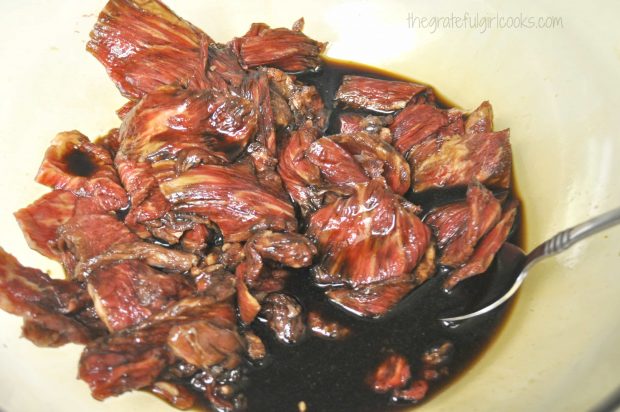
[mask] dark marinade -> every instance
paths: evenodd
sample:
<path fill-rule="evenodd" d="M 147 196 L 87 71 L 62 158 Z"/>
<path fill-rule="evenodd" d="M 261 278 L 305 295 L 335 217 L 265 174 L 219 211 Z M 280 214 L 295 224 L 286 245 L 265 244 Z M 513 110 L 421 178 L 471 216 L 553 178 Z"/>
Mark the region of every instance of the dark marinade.
<path fill-rule="evenodd" d="M 351 316 L 328 302 L 322 289 L 316 286 L 306 270 L 299 270 L 288 282 L 283 292 L 293 295 L 303 304 L 305 314 L 312 310 L 318 310 L 328 319 L 337 321 L 351 329 L 351 336 L 344 340 L 327 340 L 311 335 L 297 345 L 287 346 L 277 342 L 268 328 L 258 322 L 255 331 L 264 340 L 269 356 L 262 366 L 249 368 L 243 391 L 247 398 L 249 411 L 297 411 L 302 400 L 309 411 L 345 411 L 376 412 L 390 410 L 407 410 L 412 404 L 393 402 L 389 394 L 381 395 L 369 390 L 366 380 L 367 375 L 390 353 L 399 353 L 409 360 L 413 375 L 421 367 L 419 359 L 426 350 L 447 341 L 454 345 L 454 353 L 448 365 L 450 374 L 431 384 L 423 403 L 454 381 L 484 353 L 507 320 L 513 300 L 495 311 L 452 327 L 441 324 L 439 317 L 467 313 L 480 307 L 511 286 L 513 278 L 511 274 L 521 266 L 523 256 L 505 244 L 486 273 L 467 280 L 449 293 L 444 291 L 442 285 L 448 274 L 448 270 L 440 266 L 438 275 L 417 288 L 390 313 L 380 320 L 367 320 Z M 342 110 L 333 106 L 333 97 L 344 75 L 351 74 L 383 79 L 412 81 L 406 78 L 364 65 L 327 59 L 320 71 L 297 77 L 302 81 L 316 86 L 331 113 L 326 135 L 339 133 L 338 115 Z M 423 208 L 423 214 L 437 206 L 465 199 L 465 189 L 432 190 L 415 195 L 410 192 L 406 197 Z M 509 242 L 521 246 L 522 234 L 522 202 Z M 444 108 L 454 107 L 451 102 L 439 96 L 438 106 Z M 507 197 L 519 199 L 513 185 Z"/>
<path fill-rule="evenodd" d="M 176 15 L 159 1 L 110 0 L 95 25 L 87 49 L 99 60 L 128 102 L 119 110 L 120 126 L 93 142 L 77 130 L 57 134 L 46 153 L 35 181 L 55 189 L 14 214 L 31 248 L 63 265 L 66 279 L 54 279 L 42 271 L 24 266 L 0 247 L 0 309 L 23 317 L 23 336 L 39 346 L 54 347 L 70 343 L 84 344 L 78 374 L 98 401 L 133 390 L 151 392 L 181 410 L 195 407 L 222 412 L 249 411 L 380 411 L 408 409 L 427 401 L 473 366 L 505 324 L 512 304 L 459 324 L 441 323 L 440 318 L 468 313 L 487 304 L 510 287 L 522 264 L 523 212 L 513 179 L 509 130 L 494 131 L 492 106 L 486 100 L 474 112 L 461 111 L 428 86 L 372 67 L 324 58 L 325 45 L 302 34 L 303 18 L 294 23 L 292 30 L 255 23 L 245 35 L 223 45 Z"/>

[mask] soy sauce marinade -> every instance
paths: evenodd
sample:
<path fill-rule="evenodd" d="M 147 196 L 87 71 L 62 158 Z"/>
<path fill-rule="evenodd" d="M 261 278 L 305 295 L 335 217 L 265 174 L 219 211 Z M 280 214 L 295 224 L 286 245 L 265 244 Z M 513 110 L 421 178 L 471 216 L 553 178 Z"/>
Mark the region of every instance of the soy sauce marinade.
<path fill-rule="evenodd" d="M 498 290 L 506 290 L 511 282 L 510 274 L 522 263 L 522 256 L 505 247 L 501 250 L 487 273 L 462 282 L 449 294 L 443 291 L 442 284 L 448 273 L 441 268 L 436 276 L 416 289 L 384 318 L 376 321 L 360 319 L 344 312 L 329 303 L 322 290 L 313 285 L 310 274 L 304 270 L 292 275 L 285 291 L 298 299 L 307 311 L 318 308 L 326 317 L 348 326 L 352 331 L 351 336 L 341 341 L 332 341 L 310 336 L 299 345 L 285 346 L 275 341 L 266 327 L 259 326 L 256 331 L 265 343 L 269 357 L 263 366 L 249 369 L 244 393 L 247 397 L 249 411 L 299 411 L 299 402 L 304 401 L 308 411 L 342 411 L 375 412 L 410 408 L 412 404 L 393 404 L 389 394 L 381 395 L 372 391 L 364 380 L 392 351 L 409 359 L 413 377 L 421 368 L 421 356 L 427 350 L 447 341 L 454 345 L 453 357 L 448 365 L 449 375 L 431 383 L 424 402 L 451 382 L 478 358 L 496 335 L 510 308 L 506 306 L 452 328 L 443 325 L 438 319 L 443 316 L 468 313 L 499 294 Z M 301 81 L 317 86 L 328 109 L 332 110 L 327 134 L 339 133 L 338 116 L 340 109 L 333 107 L 333 97 L 345 74 L 355 74 L 385 79 L 410 80 L 362 66 L 328 60 L 319 72 L 300 76 Z M 425 213 L 436 205 L 464 199 L 464 190 L 436 191 L 418 195 L 408 195 L 409 200 L 422 207 Z M 520 223 L 519 217 L 510 241 L 518 244 Z M 453 106 L 444 100 L 439 103 L 445 108 Z M 508 196 L 517 197 L 513 190 Z"/>

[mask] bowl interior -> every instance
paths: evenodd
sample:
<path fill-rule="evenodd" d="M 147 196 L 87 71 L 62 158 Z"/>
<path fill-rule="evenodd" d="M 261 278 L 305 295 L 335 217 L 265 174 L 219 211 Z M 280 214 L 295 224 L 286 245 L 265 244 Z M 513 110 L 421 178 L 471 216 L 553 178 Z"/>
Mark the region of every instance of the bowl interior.
<path fill-rule="evenodd" d="M 496 129 L 510 127 L 517 184 L 525 206 L 526 247 L 530 249 L 558 231 L 620 204 L 620 192 L 613 176 L 620 176 L 620 162 L 613 161 L 619 147 L 616 107 L 620 107 L 620 32 L 614 20 L 620 6 L 608 0 L 608 11 L 577 4 L 526 1 L 513 5 L 489 0 L 466 3 L 452 0 L 442 2 L 406 1 L 373 2 L 331 1 L 198 2 L 168 0 L 169 6 L 221 42 L 245 32 L 252 21 L 264 21 L 273 26 L 288 26 L 304 15 L 309 36 L 330 42 L 327 55 L 385 68 L 430 84 L 462 108 L 474 108 L 483 100 L 491 100 L 496 114 Z M 620 230 L 613 229 L 584 242 L 555 259 L 543 263 L 532 272 L 519 297 L 509 322 L 486 354 L 454 384 L 418 410 L 582 410 L 592 406 L 620 384 L 620 317 L 620 275 Z M 5 82 L 0 107 L 0 152 L 3 175 L 0 186 L 4 199 L 0 216 L 0 245 L 28 265 L 60 273 L 59 267 L 28 249 L 11 213 L 47 191 L 32 181 L 48 142 L 58 131 L 77 129 L 94 138 L 119 124 L 114 110 L 124 102 L 98 63 L 84 49 L 88 33 L 105 1 L 68 0 L 50 7 L 34 1 L 12 2 L 0 16 L 2 31 L 0 72 Z M 99 403 L 91 399 L 86 385 L 75 379 L 80 347 L 69 346 L 54 350 L 40 349 L 19 337 L 20 319 L 0 312 L 0 408 L 8 411 L 63 410 L 170 410 L 166 405 L 150 396 L 137 393 Z M 473 28 L 411 27 L 411 18 L 465 16 L 560 16 L 563 26 L 550 29 Z"/>

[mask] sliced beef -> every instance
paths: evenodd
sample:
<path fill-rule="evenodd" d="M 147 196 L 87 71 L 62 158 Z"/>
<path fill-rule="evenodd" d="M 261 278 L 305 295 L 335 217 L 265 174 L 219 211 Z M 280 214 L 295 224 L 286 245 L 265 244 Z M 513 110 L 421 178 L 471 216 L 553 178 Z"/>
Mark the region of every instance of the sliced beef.
<path fill-rule="evenodd" d="M 437 133 L 440 129 L 448 124 L 448 116 L 444 111 L 428 104 L 416 104 L 409 105 L 395 116 L 394 120 L 390 127 L 393 137 L 393 141 L 394 147 L 402 153 L 407 155 L 411 148 Z"/>
<path fill-rule="evenodd" d="M 248 68 L 260 66 L 272 66 L 288 72 L 297 72 L 316 69 L 321 65 L 320 53 L 325 49 L 325 44 L 316 41 L 308 37 L 301 32 L 304 22 L 301 18 L 294 25 L 292 30 L 281 28 L 272 29 L 264 23 L 254 23 L 244 36 L 233 40 L 233 44 L 238 53 L 243 67 Z"/>
<path fill-rule="evenodd" d="M 285 344 L 292 344 L 300 342 L 304 336 L 306 331 L 306 326 L 303 317 L 303 311 L 299 302 L 291 296 L 283 293 L 272 293 L 266 297 L 262 304 L 261 316 L 264 317 L 277 340 Z"/>
<path fill-rule="evenodd" d="M 78 199 L 73 217 L 58 229 L 58 239 L 54 247 L 58 252 L 66 272 L 69 277 L 83 278 L 81 271 L 76 271 L 77 266 L 106 252 L 112 245 L 133 242 L 137 241 L 137 236 L 129 230 L 125 224 L 117 219 L 115 215 L 102 211 L 97 204 L 90 199 Z"/>
<path fill-rule="evenodd" d="M 93 272 L 88 279 L 88 291 L 94 302 L 98 314 L 110 331 L 118 331 L 138 324 L 161 310 L 168 304 L 186 296 L 192 291 L 181 275 L 164 274 L 137 260 L 130 260 L 102 268 Z"/>
<path fill-rule="evenodd" d="M 194 88 L 198 88 L 205 83 L 204 72 L 207 57 L 204 48 L 213 41 L 203 32 L 188 22 L 175 15 L 171 10 L 158 0 L 110 0 L 102 11 L 90 35 L 91 39 L 87 45 L 87 50 L 100 61 L 122 94 L 129 99 L 136 100 L 164 85 L 175 84 Z"/>
<path fill-rule="evenodd" d="M 409 189 L 410 181 L 410 170 L 404 157 L 389 144 L 376 135 L 365 132 L 359 132 L 355 133 L 334 135 L 327 137 L 348 151 L 361 166 L 368 177 L 372 179 L 383 176 L 388 186 L 397 194 L 403 195 Z"/>
<path fill-rule="evenodd" d="M 321 264 L 315 268 L 315 277 L 319 283 L 339 283 L 346 282 L 353 286 L 400 278 L 412 274 L 414 269 L 430 245 L 431 232 L 414 213 L 415 206 L 390 192 L 378 180 L 356 187 L 356 191 L 351 197 L 338 200 L 324 207 L 312 215 L 306 234 L 316 241 L 322 257 Z"/>
<path fill-rule="evenodd" d="M 120 130 L 121 145 L 115 161 L 124 185 L 132 199 L 132 206 L 127 218 L 129 225 L 161 218 L 169 211 L 169 204 L 158 187 L 161 182 L 174 177 L 174 171 L 183 171 L 204 163 L 223 163 L 233 159 L 241 153 L 256 130 L 257 119 L 254 105 L 245 99 L 209 90 L 197 91 L 178 89 L 167 87 L 147 95 L 125 118 Z"/>
<path fill-rule="evenodd" d="M 175 178 L 161 184 L 161 189 L 166 198 L 173 206 L 173 210 L 180 212 L 189 212 L 204 216 L 214 222 L 220 229 L 225 241 L 234 242 L 246 240 L 251 236 L 251 232 L 261 229 L 267 229 L 279 231 L 293 231 L 297 227 L 293 206 L 287 201 L 260 185 L 255 176 L 244 167 L 229 167 L 213 165 L 204 165 L 192 169 Z"/>
<path fill-rule="evenodd" d="M 493 112 L 492 107 L 488 101 L 485 101 L 475 110 L 468 116 L 465 126 L 465 130 L 468 134 L 493 132 Z"/>
<path fill-rule="evenodd" d="M 325 293 L 333 303 L 354 314 L 361 317 L 374 318 L 379 318 L 385 315 L 417 286 L 423 283 L 435 274 L 435 249 L 432 244 L 427 250 L 422 261 L 419 263 L 410 279 L 378 282 L 369 284 L 363 284 L 356 286 L 332 287 Z"/>
<path fill-rule="evenodd" d="M 121 261 L 134 260 L 139 260 L 144 262 L 151 266 L 173 272 L 187 272 L 198 263 L 198 258 L 193 254 L 165 247 L 151 243 L 141 241 L 114 243 L 104 252 L 85 260 L 81 260 L 75 271 L 75 275 L 79 277 L 86 277 L 95 270 L 101 267 Z"/>
<path fill-rule="evenodd" d="M 314 256 L 317 252 L 316 248 L 308 238 L 296 233 L 276 233 L 269 231 L 262 231 L 255 235 L 246 242 L 244 249 L 245 260 L 236 268 L 237 282 L 237 297 L 242 321 L 247 324 L 252 322 L 260 309 L 260 303 L 250 292 L 250 288 L 262 287 L 261 283 L 269 282 L 269 278 L 277 274 L 265 268 L 265 261 L 274 262 L 292 268 L 310 267 Z"/>
<path fill-rule="evenodd" d="M 505 189 L 509 188 L 511 179 L 512 156 L 508 130 L 497 132 L 491 132 L 449 136 L 439 143 L 439 147 L 425 158 L 417 161 L 411 166 L 414 172 L 412 182 L 414 191 L 419 192 L 429 189 L 459 186 L 465 186 L 474 179 L 490 187 Z"/>
<path fill-rule="evenodd" d="M 293 132 L 279 155 L 278 170 L 285 187 L 293 201 L 299 205 L 303 214 L 314 211 L 320 207 L 322 203 L 322 195 L 319 189 L 322 183 L 320 169 L 306 157 L 306 151 L 319 136 L 318 130 L 313 127 L 303 127 L 298 130 Z"/>
<path fill-rule="evenodd" d="M 211 43 L 208 47 L 208 65 L 206 73 L 207 81 L 210 88 L 221 91 L 236 92 L 240 90 L 246 74 L 246 71 L 241 67 L 236 53 L 230 45 Z"/>
<path fill-rule="evenodd" d="M 72 218 L 76 206 L 77 198 L 72 192 L 61 190 L 56 190 L 46 194 L 36 201 L 27 207 L 19 210 L 14 215 L 24 235 L 29 246 L 34 250 L 52 259 L 59 260 L 60 256 L 59 252 L 54 246 L 58 238 L 58 229 Z"/>
<path fill-rule="evenodd" d="M 384 116 L 380 116 L 370 115 L 366 116 L 356 113 L 344 113 L 339 116 L 340 128 L 340 134 L 352 134 L 360 132 L 365 132 L 378 135 L 383 140 L 388 143 L 392 144 L 392 135 L 390 129 L 387 127 L 392 123 L 394 119 L 392 115 Z"/>
<path fill-rule="evenodd" d="M 432 227 L 437 240 L 437 244 L 442 253 L 440 263 L 454 267 L 459 266 L 467 261 L 472 254 L 477 243 L 500 219 L 501 211 L 501 204 L 494 196 L 492 192 L 476 182 L 469 185 L 466 201 L 442 206 L 431 211 L 424 219 L 425 223 Z"/>
<path fill-rule="evenodd" d="M 260 145 L 267 149 L 267 153 L 271 156 L 276 156 L 276 138 L 274 122 L 274 117 L 272 109 L 269 79 L 265 72 L 255 71 L 244 78 L 242 85 L 242 89 L 244 97 L 253 103 L 258 109 L 257 133 L 254 139 Z"/>
<path fill-rule="evenodd" d="M 146 96 L 126 116 L 120 129 L 119 136 L 121 143 L 116 159 L 117 167 L 119 160 L 126 159 L 137 162 L 154 161 L 174 158 L 183 151 L 193 149 L 201 149 L 225 161 L 230 161 L 241 153 L 256 130 L 257 116 L 254 105 L 249 100 L 212 90 L 191 90 L 168 87 L 162 87 Z"/>
<path fill-rule="evenodd" d="M 335 100 L 353 109 L 363 109 L 380 112 L 392 112 L 404 108 L 413 97 L 427 90 L 427 86 L 410 82 L 376 79 L 363 76 L 351 75 L 345 75 L 339 88 L 335 96 Z"/>
<path fill-rule="evenodd" d="M 80 197 L 92 197 L 105 210 L 116 210 L 124 208 L 129 204 L 127 194 L 121 185 L 110 154 L 105 148 L 90 142 L 88 138 L 77 131 L 59 133 L 52 142 L 46 153 L 36 178 L 37 182 L 56 189 L 70 191 Z"/>
<path fill-rule="evenodd" d="M 349 152 L 328 137 L 323 137 L 312 143 L 306 152 L 304 156 L 319 169 L 327 184 L 337 187 L 344 187 L 348 186 L 353 187 L 357 184 L 367 182 L 369 178 L 362 167 Z"/>
<path fill-rule="evenodd" d="M 165 368 L 174 364 L 177 358 L 198 363 L 197 367 L 208 367 L 219 365 L 223 368 L 235 367 L 240 363 L 243 343 L 236 331 L 233 308 L 228 304 L 214 302 L 212 298 L 195 297 L 182 300 L 138 326 L 120 331 L 92 342 L 85 349 L 80 360 L 79 377 L 89 384 L 93 396 L 97 399 L 102 399 L 131 390 L 145 388 L 153 385 Z"/>
<path fill-rule="evenodd" d="M 461 281 L 468 278 L 485 272 L 491 264 L 496 254 L 502 246 L 508 237 L 514 223 L 517 210 L 515 204 L 511 204 L 503 213 L 499 221 L 482 239 L 476 247 L 469 261 L 462 266 L 451 273 L 444 283 L 444 287 L 449 290 Z"/>
<path fill-rule="evenodd" d="M 322 131 L 327 127 L 328 113 L 316 87 L 296 81 L 294 76 L 289 75 L 282 71 L 275 68 L 264 68 L 260 70 L 265 72 L 269 78 L 272 95 L 278 95 L 287 102 L 293 116 L 293 122 L 289 127 L 296 129 L 304 126 L 308 122 L 313 126 Z M 273 96 L 271 101 L 277 101 L 278 97 Z"/>
<path fill-rule="evenodd" d="M 390 192 L 381 182 L 375 180 L 358 186 L 354 194 L 348 198 L 339 199 L 316 212 L 310 218 L 307 235 L 316 241 L 322 259 L 313 269 L 315 279 L 318 284 L 337 286 L 344 284 L 346 288 L 333 289 L 328 292 L 328 296 L 337 303 L 355 313 L 377 317 L 382 315 L 415 286 L 427 280 L 434 272 L 434 247 L 431 243 L 431 232 L 415 214 L 415 206 Z M 426 254 L 430 254 L 432 262 L 416 275 L 416 268 Z M 360 299 L 363 295 L 375 297 L 369 300 Z M 410 282 L 406 287 L 392 285 Z M 374 293 L 363 292 L 361 288 L 367 288 Z M 388 299 L 387 293 L 391 296 L 398 294 L 397 298 Z M 349 302 L 355 302 L 354 308 Z"/>
<path fill-rule="evenodd" d="M 60 346 L 67 343 L 76 343 L 85 344 L 93 337 L 93 333 L 83 324 L 74 319 L 71 315 L 77 312 L 88 304 L 88 297 L 78 284 L 64 280 L 52 279 L 46 274 L 36 269 L 24 267 L 12 256 L 0 248 L 0 308 L 5 311 L 22 317 L 24 321 L 24 336 L 39 346 Z"/>

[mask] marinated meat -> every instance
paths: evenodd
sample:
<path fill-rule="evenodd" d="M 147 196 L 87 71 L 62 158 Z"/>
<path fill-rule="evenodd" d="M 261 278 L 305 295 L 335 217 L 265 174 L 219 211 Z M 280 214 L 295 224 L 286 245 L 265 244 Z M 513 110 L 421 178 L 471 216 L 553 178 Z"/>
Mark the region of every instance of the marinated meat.
<path fill-rule="evenodd" d="M 488 186 L 503 189 L 509 188 L 511 179 L 512 157 L 508 130 L 498 132 L 490 132 L 450 136 L 441 142 L 437 151 L 426 158 L 412 165 L 414 171 L 412 180 L 414 191 L 419 192 L 432 188 L 439 188 L 455 186 L 466 186 L 473 178 Z"/>
<path fill-rule="evenodd" d="M 326 293 L 330 300 L 338 306 L 357 316 L 372 318 L 379 318 L 385 315 L 396 305 L 410 292 L 415 288 L 415 283 L 408 281 L 401 282 L 385 282 L 375 283 L 353 287 L 330 288 Z"/>
<path fill-rule="evenodd" d="M 314 40 L 301 33 L 305 21 L 301 19 L 294 23 L 293 30 L 282 28 L 272 29 L 264 23 L 254 23 L 244 36 L 233 40 L 234 46 L 239 55 L 240 60 L 245 69 L 259 66 L 272 66 L 288 72 L 297 72 L 317 69 L 321 63 L 319 55 L 325 48 L 325 44 Z"/>
<path fill-rule="evenodd" d="M 156 0 L 110 0 L 99 16 L 86 48 L 101 62 L 127 102 L 116 112 L 123 123 L 93 142 L 77 131 L 60 133 L 50 144 L 36 179 L 54 190 L 14 214 L 31 248 L 62 263 L 67 279 L 53 279 L 41 271 L 24 267 L 0 248 L 0 308 L 23 318 L 23 336 L 40 346 L 59 346 L 69 342 L 85 344 L 78 371 L 97 400 L 138 389 L 152 393 L 181 410 L 198 405 L 218 411 L 269 410 L 295 405 L 322 410 L 324 396 L 332 409 L 384 409 L 386 403 L 419 402 L 451 371 L 453 358 L 473 355 L 470 336 L 462 347 L 439 337 L 426 352 L 418 352 L 417 335 L 428 341 L 445 332 L 431 309 L 409 311 L 417 296 L 454 300 L 460 306 L 471 293 L 447 295 L 432 282 L 412 293 L 436 273 L 436 263 L 448 266 L 444 285 L 448 290 L 464 279 L 487 271 L 513 227 L 517 204 L 507 191 L 511 183 L 511 153 L 508 131 L 493 132 L 493 109 L 486 101 L 470 114 L 438 102 L 431 87 L 328 62 L 322 68 L 324 44 L 302 34 L 303 18 L 289 30 L 255 22 L 244 36 L 219 44 Z M 371 406 L 368 395 L 345 399 L 347 393 L 357 394 L 364 375 L 371 390 L 378 393 Z M 333 371 L 346 368 L 345 379 L 333 384 Z M 417 353 L 413 373 L 408 359 L 398 353 Z M 413 300 L 393 310 L 410 292 Z M 297 393 L 300 375 L 307 392 Z M 360 358 L 373 362 L 370 373 Z"/>
<path fill-rule="evenodd" d="M 415 286 L 430 277 L 435 270 L 429 270 L 417 280 L 415 269 L 431 245 L 431 232 L 415 214 L 416 209 L 414 205 L 391 193 L 381 182 L 374 180 L 368 183 L 357 186 L 356 191 L 351 197 L 337 200 L 314 213 L 310 219 L 307 235 L 316 241 L 321 258 L 320 264 L 313 268 L 315 280 L 320 284 L 337 286 L 344 284 L 352 288 L 358 288 L 353 299 L 355 308 L 346 297 L 352 293 L 345 289 L 336 289 L 328 292 L 328 296 L 339 304 L 361 315 L 380 316 Z M 410 282 L 409 286 L 397 285 L 402 282 Z M 376 285 L 382 282 L 389 282 L 384 285 Z M 361 311 L 360 306 L 368 308 Z"/>
<path fill-rule="evenodd" d="M 286 294 L 280 293 L 272 293 L 266 297 L 262 304 L 261 314 L 266 319 L 267 323 L 277 340 L 286 344 L 292 344 L 300 342 L 304 336 L 306 331 L 306 327 L 303 318 L 303 313 L 301 305 L 292 297 Z"/>
<path fill-rule="evenodd" d="M 308 313 L 307 320 L 308 327 L 313 335 L 326 339 L 340 340 L 345 339 L 350 336 L 352 332 L 349 327 L 337 321 L 326 318 L 325 315 L 317 311 L 312 311 Z"/>
<path fill-rule="evenodd" d="M 254 333 L 250 331 L 244 332 L 244 337 L 247 343 L 247 354 L 251 361 L 255 362 L 259 362 L 263 360 L 267 355 L 266 348 L 262 340 Z"/>
<path fill-rule="evenodd" d="M 247 144 L 256 129 L 256 114 L 253 104 L 247 100 L 208 90 L 198 91 L 177 89 L 166 87 L 149 94 L 126 116 L 121 127 L 119 136 L 121 143 L 115 162 L 124 185 L 132 199 L 132 205 L 126 221 L 131 225 L 137 222 L 146 222 L 163 217 L 170 207 L 159 187 L 159 183 L 174 177 L 169 171 L 189 169 L 185 160 L 193 157 L 197 161 L 191 162 L 193 166 L 206 162 L 211 163 L 224 163 L 240 154 Z M 183 166 L 170 165 L 169 159 L 181 159 Z M 188 156 L 187 151 L 191 151 L 192 155 Z"/>
<path fill-rule="evenodd" d="M 322 183 L 320 169 L 308 159 L 306 158 L 305 153 L 314 141 L 318 138 L 319 134 L 318 129 L 311 127 L 303 127 L 298 130 L 293 132 L 287 142 L 280 154 L 278 165 L 278 172 L 281 177 L 285 187 L 293 201 L 299 205 L 304 215 L 317 209 L 321 206 L 323 196 L 319 189 Z"/>
<path fill-rule="evenodd" d="M 82 278 L 82 272 L 75 270 L 79 265 L 106 252 L 112 245 L 133 242 L 137 241 L 137 236 L 128 229 L 126 225 L 119 221 L 115 215 L 102 211 L 96 203 L 90 199 L 78 199 L 73 217 L 57 229 L 58 238 L 54 247 L 58 252 L 68 277 Z"/>
<path fill-rule="evenodd" d="M 446 113 L 432 105 L 426 104 L 409 105 L 395 116 L 394 120 L 390 127 L 393 137 L 393 141 L 394 147 L 402 153 L 407 155 L 411 148 L 427 139 L 448 124 L 448 117 Z"/>
<path fill-rule="evenodd" d="M 443 252 L 439 263 L 449 266 L 456 267 L 466 262 L 473 253 L 476 245 L 481 238 L 499 221 L 501 213 L 501 205 L 491 192 L 476 182 L 469 186 L 467 193 L 467 198 L 466 202 L 451 204 L 434 209 L 425 217 L 424 222 L 433 228 L 439 249 Z"/>
<path fill-rule="evenodd" d="M 91 39 L 87 45 L 87 50 L 100 61 L 122 94 L 129 99 L 136 100 L 164 85 L 176 84 L 180 86 L 199 87 L 205 82 L 204 71 L 207 57 L 203 49 L 213 41 L 203 32 L 188 22 L 175 15 L 171 10 L 158 0 L 110 0 L 102 11 L 90 35 Z"/>
<path fill-rule="evenodd" d="M 399 401 L 418 402 L 425 398 L 429 386 L 428 383 L 424 380 L 414 380 L 407 388 L 401 389 L 397 389 L 393 391 L 393 399 Z"/>
<path fill-rule="evenodd" d="M 465 130 L 467 134 L 482 133 L 487 133 L 493 131 L 493 112 L 492 107 L 488 101 L 485 101 L 475 110 L 468 116 L 465 126 Z"/>
<path fill-rule="evenodd" d="M 252 322 L 260 310 L 260 303 L 250 292 L 250 288 L 256 288 L 266 281 L 265 277 L 273 276 L 273 271 L 264 271 L 264 260 L 275 262 L 288 267 L 295 268 L 307 267 L 311 265 L 313 257 L 317 251 L 315 246 L 304 236 L 294 233 L 274 233 L 270 231 L 264 231 L 256 234 L 246 242 L 244 249 L 245 261 L 236 267 L 237 283 L 237 296 L 241 319 L 244 323 L 248 324 Z"/>
<path fill-rule="evenodd" d="M 181 240 L 181 246 L 183 250 L 196 255 L 201 255 L 207 248 L 213 236 L 213 232 L 204 224 L 197 224 L 191 229 L 185 232 Z"/>
<path fill-rule="evenodd" d="M 411 274 L 430 244 L 430 231 L 414 213 L 416 206 L 391 193 L 378 181 L 372 181 L 367 184 L 359 185 L 353 196 L 338 200 L 313 214 L 306 234 L 316 241 L 323 257 L 321 263 L 315 270 L 315 276 L 320 283 L 340 283 L 344 281 L 354 286 L 403 277 L 401 276 Z"/>
<path fill-rule="evenodd" d="M 513 226 L 516 214 L 516 204 L 511 204 L 506 211 L 503 212 L 500 220 L 482 239 L 476 247 L 470 259 L 466 264 L 452 272 L 444 284 L 445 289 L 451 289 L 458 283 L 463 280 L 476 275 L 484 273 L 492 263 L 496 253 L 497 253 L 506 240 Z"/>
<path fill-rule="evenodd" d="M 387 358 L 382 361 L 373 374 L 369 376 L 367 380 L 372 389 L 376 392 L 383 393 L 404 387 L 407 384 L 411 377 L 411 373 L 409 364 L 406 358 L 401 355 L 395 354 L 390 354 Z"/>
<path fill-rule="evenodd" d="M 230 45 L 225 45 L 214 43 L 208 45 L 208 65 L 206 73 L 207 81 L 210 88 L 222 91 L 237 92 L 240 90 L 246 74 L 245 70 L 240 65 L 236 53 Z"/>
<path fill-rule="evenodd" d="M 148 390 L 174 407 L 183 410 L 191 409 L 196 402 L 196 395 L 189 390 L 184 385 L 167 381 L 157 381 Z"/>
<path fill-rule="evenodd" d="M 88 303 L 87 296 L 77 284 L 64 280 L 52 279 L 46 274 L 36 269 L 24 267 L 13 257 L 0 248 L 0 308 L 5 311 L 22 317 L 24 321 L 24 336 L 39 346 L 60 346 L 68 342 L 85 344 L 94 336 L 87 327 L 70 316 Z"/>
<path fill-rule="evenodd" d="M 79 377 L 88 383 L 95 398 L 102 399 L 131 390 L 145 388 L 154 384 L 164 369 L 175 362 L 175 355 L 185 360 L 190 359 L 210 366 L 217 364 L 237 366 L 240 361 L 239 354 L 242 349 L 242 341 L 236 338 L 236 328 L 234 322 L 234 311 L 229 304 L 215 303 L 212 298 L 188 298 L 183 300 L 138 326 L 120 331 L 92 342 L 85 349 L 80 360 Z M 231 344 L 231 337 L 240 344 Z"/>
<path fill-rule="evenodd" d="M 410 186 L 409 168 L 405 159 L 391 146 L 377 136 L 364 132 L 326 136 L 317 139 L 317 129 L 303 128 L 292 134 L 280 157 L 279 171 L 286 187 L 294 201 L 298 202 L 304 214 L 314 210 L 324 203 L 324 193 L 329 190 L 348 194 L 355 185 L 382 177 L 390 188 L 398 194 L 404 194 Z"/>
<path fill-rule="evenodd" d="M 104 148 L 89 141 L 87 137 L 76 131 L 60 133 L 55 137 L 47 151 L 36 178 L 37 182 L 56 189 L 70 191 L 80 197 L 92 197 L 103 210 L 120 210 L 128 205 L 127 193 L 120 185 L 119 179 L 109 152 Z"/>
<path fill-rule="evenodd" d="M 398 81 L 377 79 L 362 76 L 350 75 L 345 75 L 339 88 L 335 96 L 335 100 L 353 109 L 363 109 L 380 112 L 390 112 L 405 108 L 407 104 L 415 96 L 426 91 L 426 86 L 414 83 Z"/>
<path fill-rule="evenodd" d="M 410 187 L 410 170 L 404 157 L 389 144 L 377 136 L 364 132 L 357 132 L 359 133 L 334 135 L 328 137 L 349 152 L 363 168 L 367 176 L 372 179 L 377 177 L 382 176 L 394 193 L 404 195 Z"/>
<path fill-rule="evenodd" d="M 295 129 L 302 127 L 308 123 L 322 131 L 327 127 L 328 113 L 316 87 L 296 81 L 294 76 L 288 75 L 284 72 L 275 68 L 261 68 L 269 77 L 272 96 L 278 95 L 287 102 L 293 117 L 293 123 L 291 126 Z M 277 101 L 278 97 L 272 97 L 272 101 Z"/>
<path fill-rule="evenodd" d="M 99 317 L 106 325 L 110 331 L 118 331 L 138 324 L 161 310 L 168 304 L 188 295 L 191 291 L 190 287 L 180 275 L 165 274 L 157 271 L 137 260 L 130 260 L 99 269 L 92 273 L 88 279 L 88 291 L 95 304 L 95 308 Z"/>
<path fill-rule="evenodd" d="M 361 165 L 358 164 L 351 154 L 328 137 L 323 137 L 312 143 L 306 152 L 304 156 L 318 168 L 327 183 L 336 187 L 349 186 L 353 187 L 357 184 L 367 182 L 369 179 Z"/>
<path fill-rule="evenodd" d="M 275 156 L 276 152 L 276 137 L 274 125 L 274 117 L 272 109 L 270 88 L 268 76 L 263 72 L 258 71 L 245 76 L 242 85 L 243 94 L 248 100 L 253 102 L 258 109 L 257 133 L 254 138 L 257 143 L 266 148 L 269 156 Z"/>
<path fill-rule="evenodd" d="M 175 178 L 160 184 L 161 190 L 167 200 L 172 204 L 175 211 L 203 215 L 218 225 L 225 241 L 234 242 L 247 240 L 253 231 L 264 229 L 279 231 L 294 231 L 297 227 L 293 206 L 287 201 L 260 185 L 255 177 L 243 167 L 228 167 L 213 165 L 203 165 L 192 169 Z"/>
<path fill-rule="evenodd" d="M 134 260 L 141 260 L 151 266 L 174 272 L 185 272 L 189 270 L 198 263 L 198 258 L 193 254 L 164 247 L 156 244 L 140 241 L 133 242 L 117 243 L 110 246 L 106 251 L 86 260 L 81 260 L 76 268 L 75 275 L 80 278 L 85 277 L 98 268 L 121 261 Z"/>
<path fill-rule="evenodd" d="M 32 204 L 25 208 L 21 209 L 14 214 L 30 248 L 54 260 L 59 260 L 60 256 L 54 245 L 58 238 L 57 232 L 59 228 L 69 221 L 73 216 L 77 200 L 76 196 L 70 192 L 62 190 L 55 190 L 43 196 Z"/>
<path fill-rule="evenodd" d="M 365 116 L 355 113 L 344 113 L 339 116 L 341 134 L 352 134 L 360 132 L 365 132 L 378 135 L 383 140 L 388 143 L 392 144 L 392 135 L 390 129 L 387 127 L 392 123 L 394 119 L 392 115 L 384 116 L 377 116 L 371 115 Z"/>

